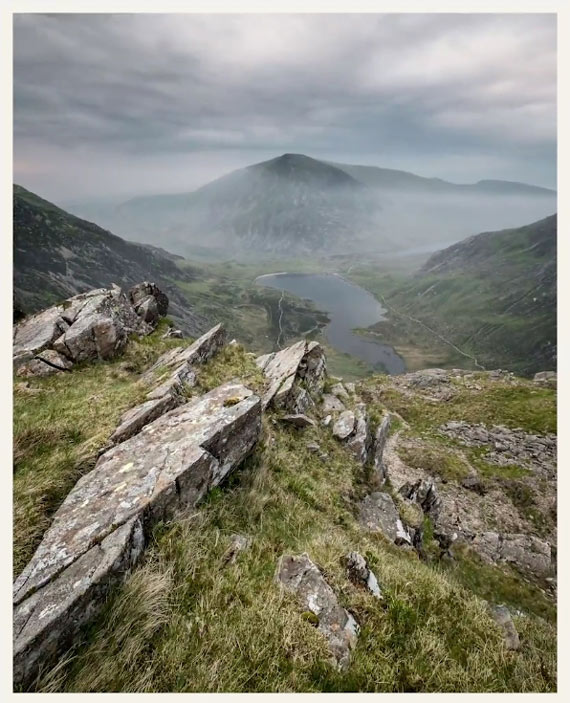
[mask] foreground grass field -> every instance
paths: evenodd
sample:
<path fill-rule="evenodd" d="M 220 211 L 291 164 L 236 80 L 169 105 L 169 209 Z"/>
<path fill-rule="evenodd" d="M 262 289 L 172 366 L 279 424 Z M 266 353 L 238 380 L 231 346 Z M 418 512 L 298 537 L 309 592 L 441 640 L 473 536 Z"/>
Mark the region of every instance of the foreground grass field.
<path fill-rule="evenodd" d="M 83 642 L 43 675 L 36 690 L 51 691 L 197 692 L 202 691 L 551 691 L 556 689 L 556 631 L 551 610 L 536 614 L 525 606 L 532 598 L 507 587 L 507 576 L 499 570 L 487 571 L 475 562 L 458 562 L 448 567 L 391 545 L 381 535 L 362 532 L 355 518 L 356 502 L 370 490 L 369 476 L 323 428 L 286 429 L 270 414 L 264 418 L 264 439 L 244 466 L 198 508 L 156 527 L 144 560 L 125 584 L 112 593 L 101 616 L 84 633 Z M 93 456 L 113 428 L 120 412 L 140 399 L 132 380 L 140 366 L 151 362 L 166 343 L 155 336 L 136 343 L 121 361 L 74 370 L 73 389 L 57 378 L 29 383 L 41 389 L 49 408 L 44 409 L 40 394 L 16 400 L 16 447 L 19 452 L 15 478 L 15 537 L 21 566 L 70 486 L 86 467 L 84 456 Z M 362 628 L 349 670 L 341 673 L 329 665 L 326 643 L 309 618 L 273 581 L 278 559 L 284 553 L 307 552 Z M 262 380 L 250 354 L 237 345 L 227 348 L 200 371 L 198 392 L 240 375 L 255 389 Z M 504 602 L 506 593 L 525 612 L 514 619 L 523 644 L 519 652 L 508 652 L 482 598 Z M 341 557 L 353 549 L 364 555 L 377 575 L 385 598 L 379 602 L 347 580 Z M 492 418 L 510 419 L 519 398 L 479 403 Z M 552 413 L 533 409 L 525 397 L 526 425 L 548 427 Z M 228 560 L 232 534 L 249 535 L 251 547 Z M 37 428 L 60 425 L 66 429 L 49 440 L 45 430 L 40 442 L 25 441 Z M 324 461 L 306 446 L 315 440 L 329 457 Z M 430 422 L 418 408 L 410 408 L 409 420 L 415 412 L 427 428 Z"/>

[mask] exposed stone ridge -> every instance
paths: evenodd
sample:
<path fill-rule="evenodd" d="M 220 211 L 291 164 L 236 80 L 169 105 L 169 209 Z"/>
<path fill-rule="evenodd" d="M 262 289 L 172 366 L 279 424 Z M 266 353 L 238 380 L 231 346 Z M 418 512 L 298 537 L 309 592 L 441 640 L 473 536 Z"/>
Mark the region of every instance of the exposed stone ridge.
<path fill-rule="evenodd" d="M 295 413 L 303 413 L 314 404 L 314 399 L 322 393 L 326 372 L 326 360 L 322 346 L 318 342 L 302 340 L 280 351 L 258 357 L 255 362 L 263 371 L 267 379 L 268 385 L 262 397 L 263 408 L 267 408 L 271 404 L 275 407 Z"/>
<path fill-rule="evenodd" d="M 335 662 L 338 667 L 342 669 L 346 668 L 350 661 L 350 651 L 354 647 L 359 631 L 359 626 L 351 614 L 340 606 L 336 594 L 324 578 L 318 567 L 312 562 L 307 553 L 299 555 L 284 555 L 280 558 L 277 568 L 275 578 L 285 589 L 295 594 L 304 609 L 315 616 L 318 623 L 317 628 L 326 638 Z"/>
<path fill-rule="evenodd" d="M 535 470 L 543 470 L 549 473 L 555 472 L 557 441 L 556 436 L 551 434 L 544 435 L 530 434 L 521 429 L 512 429 L 497 425 L 490 427 L 480 424 L 471 424 L 461 421 L 451 421 L 440 426 L 439 431 L 446 436 L 458 440 L 466 446 L 489 446 L 491 450 L 484 455 L 486 461 L 500 465 L 526 465 Z"/>
<path fill-rule="evenodd" d="M 97 289 L 70 298 L 62 303 L 26 318 L 15 326 L 13 341 L 13 361 L 16 372 L 20 375 L 42 375 L 70 370 L 75 362 L 111 358 L 122 350 L 131 334 L 148 335 L 155 327 L 160 315 L 156 295 L 161 299 L 160 310 L 166 311 L 169 299 L 153 284 L 146 284 L 155 293 L 146 296 L 136 309 L 127 296 L 115 285 L 108 289 Z"/>
<path fill-rule="evenodd" d="M 144 374 L 144 380 L 153 380 L 155 375 L 161 369 L 168 370 L 175 367 L 168 377 L 163 381 L 164 375 L 160 377 L 161 384 L 149 392 L 146 401 L 124 413 L 117 428 L 109 440 L 113 445 L 125 440 L 137 433 L 147 424 L 172 409 L 186 402 L 184 391 L 185 386 L 193 386 L 195 382 L 195 373 L 194 366 L 203 363 L 213 356 L 225 343 L 226 335 L 223 325 L 219 324 L 203 335 L 187 348 L 180 347 L 170 350 L 161 356 L 148 372 Z"/>
<path fill-rule="evenodd" d="M 194 505 L 241 463 L 256 443 L 261 433 L 261 399 L 239 383 L 228 383 L 172 411 L 148 425 L 138 434 L 106 452 L 100 457 L 94 470 L 79 480 L 57 512 L 38 549 L 14 585 L 14 678 L 16 686 L 28 684 L 37 673 L 37 666 L 52 658 L 73 639 L 81 625 L 89 621 L 98 609 L 109 587 L 124 576 L 142 553 L 149 528 L 159 520 L 167 519 L 179 508 Z"/>

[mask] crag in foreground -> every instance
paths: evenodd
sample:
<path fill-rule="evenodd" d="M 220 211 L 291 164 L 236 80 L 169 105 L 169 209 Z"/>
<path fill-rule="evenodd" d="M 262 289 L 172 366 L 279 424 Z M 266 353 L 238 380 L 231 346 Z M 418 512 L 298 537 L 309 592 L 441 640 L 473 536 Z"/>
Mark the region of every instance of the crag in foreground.
<path fill-rule="evenodd" d="M 15 507 L 14 672 L 16 689 L 80 691 L 553 691 L 556 686 L 555 578 L 556 498 L 555 380 L 550 373 L 525 381 L 508 373 L 429 370 L 396 377 L 375 376 L 355 386 L 327 376 L 322 347 L 304 341 L 257 360 L 237 343 L 227 343 L 219 325 L 191 345 L 158 319 L 166 311 L 159 289 L 144 283 L 125 295 L 117 288 L 84 294 L 18 324 L 15 335 L 16 374 L 15 395 Z"/>

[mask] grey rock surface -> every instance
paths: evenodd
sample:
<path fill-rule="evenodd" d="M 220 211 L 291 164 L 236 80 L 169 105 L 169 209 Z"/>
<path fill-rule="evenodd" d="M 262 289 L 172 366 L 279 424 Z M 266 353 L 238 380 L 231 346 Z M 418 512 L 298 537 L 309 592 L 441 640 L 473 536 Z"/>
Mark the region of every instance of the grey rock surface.
<path fill-rule="evenodd" d="M 323 394 L 322 401 L 321 412 L 325 415 L 335 412 L 342 412 L 346 409 L 344 404 L 335 396 L 331 394 Z"/>
<path fill-rule="evenodd" d="M 303 340 L 280 351 L 258 357 L 256 363 L 263 371 L 267 380 L 267 386 L 262 399 L 264 409 L 270 405 L 292 412 L 305 412 L 322 393 L 326 372 L 326 361 L 323 348 L 316 342 Z"/>
<path fill-rule="evenodd" d="M 341 413 L 341 414 L 335 422 L 332 429 L 333 435 L 334 436 L 341 441 L 345 440 L 355 431 L 356 421 L 356 417 L 354 412 L 350 410 L 347 410 Z"/>
<path fill-rule="evenodd" d="M 292 414 L 286 415 L 280 418 L 280 422 L 291 425 L 298 428 L 314 427 L 316 425 L 315 421 L 306 415 L 298 413 L 299 414 Z"/>
<path fill-rule="evenodd" d="M 354 433 L 348 439 L 346 446 L 358 461 L 363 465 L 367 463 L 372 442 L 370 433 L 368 416 L 365 404 L 361 403 L 356 406 L 354 413 L 355 420 Z"/>
<path fill-rule="evenodd" d="M 94 469 L 79 480 L 60 507 L 36 552 L 14 584 L 14 672 L 16 685 L 24 685 L 35 677 L 38 663 L 46 664 L 98 610 L 109 586 L 124 575 L 142 553 L 147 532 L 157 521 L 170 518 L 179 509 L 194 505 L 241 463 L 255 445 L 261 433 L 261 399 L 239 383 L 228 383 L 164 415 L 144 427 L 138 434 L 105 452 L 99 459 Z"/>
<path fill-rule="evenodd" d="M 375 434 L 372 450 L 372 461 L 374 476 L 381 486 L 386 480 L 386 468 L 383 459 L 384 450 L 389 433 L 391 422 L 391 417 L 389 413 L 386 413 L 383 418 L 378 427 Z"/>
<path fill-rule="evenodd" d="M 388 539 L 397 544 L 411 544 L 411 538 L 407 531 L 400 520 L 398 511 L 392 498 L 388 493 L 382 492 L 374 492 L 365 497 L 360 504 L 359 513 L 359 521 L 363 527 L 373 532 L 381 532 Z"/>
<path fill-rule="evenodd" d="M 324 578 L 320 570 L 311 560 L 307 553 L 295 556 L 291 555 L 283 555 L 279 561 L 275 578 L 286 590 L 295 594 L 303 609 L 312 613 L 318 618 L 318 629 L 326 638 L 335 663 L 339 668 L 344 669 L 350 664 L 350 653 L 355 644 L 359 631 L 359 627 L 351 614 L 340 606 L 336 595 Z"/>
<path fill-rule="evenodd" d="M 375 574 L 370 569 L 364 557 L 357 552 L 353 551 L 346 555 L 345 561 L 349 578 L 353 583 L 366 587 L 376 598 L 381 599 L 383 596 Z"/>

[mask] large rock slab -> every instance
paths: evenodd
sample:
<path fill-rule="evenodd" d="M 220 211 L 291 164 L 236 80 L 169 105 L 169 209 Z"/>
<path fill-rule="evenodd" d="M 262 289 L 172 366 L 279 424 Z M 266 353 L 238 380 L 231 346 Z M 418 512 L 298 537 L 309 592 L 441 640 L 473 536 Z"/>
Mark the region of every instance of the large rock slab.
<path fill-rule="evenodd" d="M 384 492 L 374 492 L 365 497 L 360 504 L 359 517 L 359 521 L 363 527 L 372 532 L 380 532 L 388 539 L 398 545 L 403 544 L 411 545 L 412 541 L 409 534 L 401 522 L 397 508 L 391 496 Z"/>
<path fill-rule="evenodd" d="M 189 367 L 206 362 L 226 344 L 226 332 L 222 324 L 218 324 L 196 340 L 189 347 L 176 347 L 164 353 L 142 376 L 141 380 L 148 382 L 155 380 L 156 376 L 171 371 L 175 373 L 183 367 Z"/>
<path fill-rule="evenodd" d="M 358 625 L 351 614 L 340 606 L 336 595 L 324 578 L 320 570 L 311 560 L 307 553 L 295 556 L 291 555 L 284 555 L 280 558 L 276 573 L 276 581 L 288 591 L 295 594 L 304 610 L 312 613 L 318 620 L 318 629 L 326 638 L 335 662 L 338 667 L 342 669 L 346 668 L 350 661 L 350 653 L 355 644 L 359 631 Z"/>
<path fill-rule="evenodd" d="M 274 407 L 297 413 L 304 413 L 315 399 L 322 394 L 326 372 L 326 359 L 321 345 L 316 342 L 303 340 L 280 351 L 258 357 L 255 362 L 263 371 L 267 379 L 267 387 L 262 397 L 263 407 L 267 407 L 272 403 Z"/>
<path fill-rule="evenodd" d="M 38 663 L 46 664 L 74 638 L 79 630 L 98 610 L 109 587 L 124 576 L 142 553 L 148 531 L 156 521 L 170 518 L 177 509 L 194 505 L 244 460 L 261 434 L 261 399 L 239 383 L 228 383 L 162 416 L 142 429 L 138 434 L 107 451 L 100 457 L 94 470 L 79 480 L 57 512 L 51 525 L 31 560 L 14 584 L 14 678 L 16 686 L 29 684 L 36 674 Z"/>

